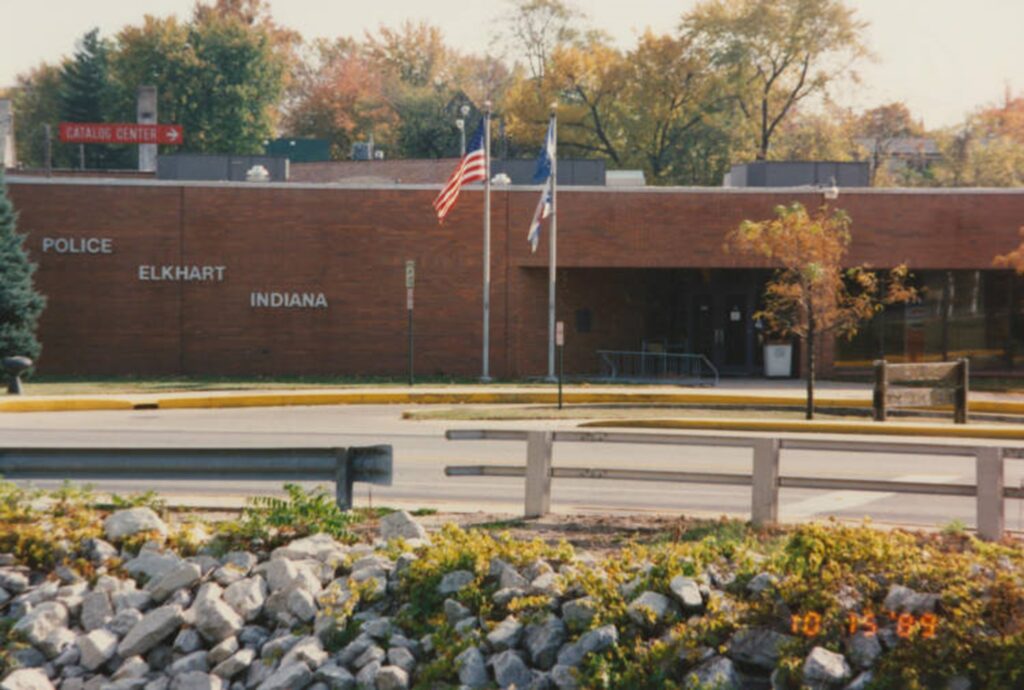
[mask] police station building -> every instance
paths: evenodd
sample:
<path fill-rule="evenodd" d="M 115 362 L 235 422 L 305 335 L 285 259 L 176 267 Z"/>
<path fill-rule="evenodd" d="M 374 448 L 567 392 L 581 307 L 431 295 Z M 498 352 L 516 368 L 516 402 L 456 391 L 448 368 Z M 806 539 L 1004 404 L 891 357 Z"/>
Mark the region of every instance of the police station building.
<path fill-rule="evenodd" d="M 415 261 L 415 369 L 421 375 L 478 376 L 481 370 L 482 190 L 468 187 L 445 223 L 439 227 L 431 205 L 439 184 L 358 184 L 190 182 L 140 178 L 40 177 L 10 173 L 7 182 L 32 259 L 38 263 L 37 285 L 49 300 L 41 323 L 39 372 L 58 375 L 404 375 L 407 365 L 406 261 Z M 825 202 L 817 188 L 697 188 L 562 186 L 558 195 L 557 318 L 565 323 L 565 364 L 568 375 L 599 374 L 604 351 L 704 354 L 724 375 L 760 376 L 763 372 L 762 335 L 753 319 L 771 266 L 723 251 L 724 236 L 743 220 L 770 218 L 776 205 L 798 202 L 813 208 Z M 993 269 L 993 257 L 1015 247 L 1024 218 L 1024 190 L 982 189 L 931 190 L 843 188 L 831 205 L 845 210 L 853 219 L 850 262 L 882 269 L 906 262 L 923 292 L 921 302 L 886 309 L 851 342 L 823 342 L 824 370 L 861 370 L 876 358 L 922 362 L 968 355 L 974 371 L 1009 372 L 1024 350 L 1024 285 L 1011 271 Z M 525 237 L 537 198 L 536 186 L 495 187 L 491 201 L 491 374 L 506 378 L 536 377 L 547 372 L 547 250 L 532 253 Z"/>

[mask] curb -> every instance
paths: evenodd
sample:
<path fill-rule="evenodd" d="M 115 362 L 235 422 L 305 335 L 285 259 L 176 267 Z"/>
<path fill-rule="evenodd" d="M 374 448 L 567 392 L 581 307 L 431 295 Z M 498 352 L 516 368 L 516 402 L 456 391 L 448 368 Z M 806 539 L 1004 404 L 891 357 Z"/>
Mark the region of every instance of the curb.
<path fill-rule="evenodd" d="M 755 421 L 735 419 L 637 419 L 633 420 L 594 421 L 581 423 L 578 427 L 589 428 L 624 428 L 729 431 L 815 433 L 826 434 L 850 434 L 892 436 L 962 438 L 1009 440 L 1024 440 L 1024 427 L 1006 427 L 955 425 L 938 425 L 887 423 L 877 423 L 801 420 L 759 420 Z"/>

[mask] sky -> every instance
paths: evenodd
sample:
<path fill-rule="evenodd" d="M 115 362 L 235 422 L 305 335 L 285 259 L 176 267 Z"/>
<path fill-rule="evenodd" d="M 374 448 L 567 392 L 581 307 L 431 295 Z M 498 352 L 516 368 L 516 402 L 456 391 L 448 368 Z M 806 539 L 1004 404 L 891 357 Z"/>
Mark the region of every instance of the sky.
<path fill-rule="evenodd" d="M 1024 22 L 1024 0 L 846 0 L 869 25 L 865 38 L 876 59 L 858 67 L 862 82 L 836 89 L 835 101 L 859 110 L 902 99 L 929 129 L 955 125 L 976 108 L 1001 102 L 1005 93 L 1024 94 L 1024 48 L 1019 37 Z M 73 52 L 75 40 L 93 26 L 109 37 L 127 24 L 139 23 L 145 14 L 188 16 L 195 0 L 0 0 L 0 87 L 13 84 L 17 75 L 42 62 L 53 62 Z M 485 52 L 492 45 L 498 21 L 508 6 L 503 2 L 477 3 L 465 0 L 270 0 L 275 20 L 309 37 L 357 36 L 382 24 L 395 25 L 406 19 L 425 19 L 439 26 L 452 46 L 468 51 Z M 577 0 L 574 4 L 588 15 L 592 24 L 610 34 L 619 46 L 627 49 L 646 28 L 662 33 L 675 31 L 682 13 L 693 6 L 697 0 Z"/>

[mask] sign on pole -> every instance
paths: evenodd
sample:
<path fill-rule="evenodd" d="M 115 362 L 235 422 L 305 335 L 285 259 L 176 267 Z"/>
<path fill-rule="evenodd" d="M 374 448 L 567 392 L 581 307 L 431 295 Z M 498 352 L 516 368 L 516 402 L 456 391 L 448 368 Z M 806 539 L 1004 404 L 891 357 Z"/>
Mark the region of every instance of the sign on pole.
<path fill-rule="evenodd" d="M 564 322 L 558 321 L 556 324 L 555 341 L 556 346 L 564 346 Z"/>
<path fill-rule="evenodd" d="M 415 260 L 407 260 L 405 264 L 405 269 L 406 287 L 411 290 L 414 287 L 415 279 Z"/>
<path fill-rule="evenodd" d="M 61 122 L 59 126 L 59 138 L 62 143 L 109 144 L 146 144 L 179 145 L 183 143 L 183 128 L 179 125 L 144 124 L 128 123 L 83 123 Z"/>

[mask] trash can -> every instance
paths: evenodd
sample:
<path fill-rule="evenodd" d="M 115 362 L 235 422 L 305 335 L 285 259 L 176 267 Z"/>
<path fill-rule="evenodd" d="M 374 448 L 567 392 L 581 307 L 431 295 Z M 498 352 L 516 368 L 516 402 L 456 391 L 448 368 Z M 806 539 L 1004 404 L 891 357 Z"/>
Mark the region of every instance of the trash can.
<path fill-rule="evenodd" d="M 764 347 L 764 356 L 765 376 L 770 378 L 787 377 L 791 377 L 792 361 L 792 344 L 788 343 L 780 343 L 778 344 L 766 344 Z"/>

